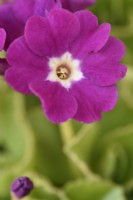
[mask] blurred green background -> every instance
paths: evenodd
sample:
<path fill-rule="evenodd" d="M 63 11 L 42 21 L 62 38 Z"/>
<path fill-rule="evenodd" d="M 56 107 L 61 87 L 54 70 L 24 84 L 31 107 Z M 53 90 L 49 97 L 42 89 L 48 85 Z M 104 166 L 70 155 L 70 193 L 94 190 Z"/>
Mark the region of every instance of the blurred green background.
<path fill-rule="evenodd" d="M 128 67 L 128 72 L 126 78 L 121 81 L 118 85 L 119 89 L 119 100 L 114 110 L 109 113 L 103 114 L 103 119 L 99 122 L 89 125 L 85 125 L 72 121 L 59 125 L 55 125 L 49 122 L 44 116 L 38 99 L 33 96 L 24 96 L 10 89 L 0 76 L 0 200 L 11 200 L 9 188 L 12 181 L 17 177 L 24 175 L 28 176 L 34 181 L 35 189 L 31 195 L 24 200 L 115 200 L 133 200 L 133 66 L 133 0 L 97 0 L 97 3 L 91 9 L 99 18 L 100 23 L 105 21 L 112 24 L 112 35 L 119 38 L 125 42 L 127 49 L 126 57 L 123 61 Z"/>

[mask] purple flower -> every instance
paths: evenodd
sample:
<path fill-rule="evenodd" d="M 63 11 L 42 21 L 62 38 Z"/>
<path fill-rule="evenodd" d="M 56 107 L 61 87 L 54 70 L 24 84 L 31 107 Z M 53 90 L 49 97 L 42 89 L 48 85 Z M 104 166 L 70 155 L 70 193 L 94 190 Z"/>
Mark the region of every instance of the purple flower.
<path fill-rule="evenodd" d="M 3 49 L 6 37 L 6 33 L 5 33 L 4 29 L 0 28 L 0 51 Z"/>
<path fill-rule="evenodd" d="M 63 9 L 53 9 L 46 18 L 35 16 L 29 19 L 26 25 L 24 36 L 13 42 L 9 48 L 7 54 L 7 58 L 11 66 L 7 71 L 5 77 L 8 83 L 16 90 L 25 94 L 34 94 L 40 98 L 45 113 L 48 119 L 55 123 L 63 122 L 72 118 L 81 122 L 88 123 L 96 121 L 101 119 L 101 113 L 109 111 L 114 108 L 117 101 L 118 92 L 117 91 L 116 82 L 125 76 L 126 72 L 126 67 L 122 64 L 120 62 L 125 53 L 125 48 L 122 42 L 115 38 L 109 36 L 110 34 L 110 25 L 107 23 L 98 26 L 98 22 L 97 17 L 90 12 L 86 11 L 80 11 L 73 13 Z"/>
<path fill-rule="evenodd" d="M 95 3 L 96 3 L 96 0 L 61 0 L 62 4 L 62 7 L 69 10 L 73 12 L 84 9 L 90 6 Z"/>
<path fill-rule="evenodd" d="M 11 187 L 11 191 L 13 194 L 14 195 L 18 198 L 22 198 L 28 195 L 29 195 L 29 194 L 33 189 L 34 188 L 33 183 L 28 177 L 21 177 L 17 179 L 12 183 Z"/>

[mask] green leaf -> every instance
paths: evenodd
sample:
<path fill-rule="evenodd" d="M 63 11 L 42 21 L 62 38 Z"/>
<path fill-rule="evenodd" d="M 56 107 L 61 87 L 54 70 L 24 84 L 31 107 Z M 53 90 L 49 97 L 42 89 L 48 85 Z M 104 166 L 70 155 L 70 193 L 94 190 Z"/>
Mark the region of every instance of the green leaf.
<path fill-rule="evenodd" d="M 53 124 L 45 118 L 44 114 L 40 107 L 38 108 L 32 109 L 31 111 L 26 114 L 29 118 L 30 125 L 32 126 L 34 132 L 34 136 L 36 141 L 36 146 L 37 146 L 32 164 L 32 168 L 42 174 L 49 177 L 49 178 L 53 183 L 57 185 L 61 185 L 68 181 L 69 180 L 75 179 L 76 177 L 80 176 L 80 173 L 77 167 L 72 162 L 65 154 L 63 151 L 63 147 L 64 143 L 63 143 L 61 131 L 58 125 Z"/>
<path fill-rule="evenodd" d="M 117 186 L 110 184 L 112 183 L 102 181 L 84 180 L 77 180 L 79 181 L 72 182 L 66 185 L 65 189 L 66 194 L 70 200 L 89 200 L 87 199 L 96 200 L 110 200 L 114 199 L 121 200 L 125 200 L 125 198 L 124 196 L 121 188 Z"/>
<path fill-rule="evenodd" d="M 107 21 L 108 22 L 114 25 L 115 25 L 119 26 L 128 24 L 128 21 L 130 13 L 132 13 L 132 9 L 129 9 L 133 6 L 133 2 L 130 0 L 116 0 L 118 1 L 112 0 L 107 0 L 109 1 L 103 0 L 99 0 L 101 1 L 97 1 L 95 5 L 91 8 L 88 8 L 91 10 L 98 16 L 101 22 Z"/>
<path fill-rule="evenodd" d="M 120 200 L 126 200 L 126 199 L 123 193 L 122 188 L 117 187 L 115 188 L 108 193 L 104 198 L 103 200 L 111 200 L 115 199 Z"/>
<path fill-rule="evenodd" d="M 96 126 L 92 125 L 83 125 L 78 134 L 74 136 L 70 142 L 64 146 L 64 151 L 68 157 L 72 160 L 79 169 L 83 175 L 83 176 L 87 177 L 91 177 L 95 176 L 90 169 L 88 165 L 87 165 L 89 160 L 91 157 L 91 151 L 95 141 L 98 136 L 98 131 L 97 133 L 96 129 L 97 131 Z"/>

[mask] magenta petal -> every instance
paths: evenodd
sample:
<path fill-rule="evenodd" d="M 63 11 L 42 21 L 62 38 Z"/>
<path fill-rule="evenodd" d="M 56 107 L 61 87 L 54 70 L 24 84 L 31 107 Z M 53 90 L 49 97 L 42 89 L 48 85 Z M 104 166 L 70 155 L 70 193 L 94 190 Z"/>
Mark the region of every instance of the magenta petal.
<path fill-rule="evenodd" d="M 90 67 L 92 70 L 92 68 L 97 66 L 99 67 L 103 65 L 105 65 L 103 66 L 113 64 L 115 65 L 119 63 L 124 56 L 126 51 L 125 46 L 119 39 L 112 37 L 111 36 L 106 44 L 99 52 L 95 53 L 92 52 L 85 56 L 83 62 L 83 67 L 88 68 L 87 71 Z"/>
<path fill-rule="evenodd" d="M 112 37 L 111 36 L 106 44 L 99 52 L 95 53 L 91 53 L 86 56 L 84 60 L 85 65 L 88 66 L 92 66 L 92 63 L 94 66 L 99 65 L 103 65 L 111 63 L 119 63 L 124 56 L 126 51 L 125 46 L 123 43 L 123 42 L 116 38 Z"/>
<path fill-rule="evenodd" d="M 62 2 L 63 8 L 67 9 L 74 12 L 78 10 L 81 10 L 86 8 L 90 6 L 96 2 L 96 0 L 83 0 L 85 1 L 81 0 L 61 0 Z"/>
<path fill-rule="evenodd" d="M 54 8 L 61 8 L 62 6 L 60 0 L 36 0 L 35 6 L 34 13 L 35 14 L 39 16 L 45 16 L 47 11 L 49 12 L 50 11 Z"/>
<path fill-rule="evenodd" d="M 6 33 L 4 29 L 0 28 L 0 50 L 2 50 L 3 49 L 6 37 Z"/>
<path fill-rule="evenodd" d="M 70 46 L 72 42 L 77 36 L 79 33 L 80 26 L 79 21 L 76 16 L 72 13 L 66 10 L 62 9 L 53 9 L 50 13 L 48 17 L 50 22 L 55 39 L 57 47 L 57 50 L 62 53 L 62 51 L 68 51 Z"/>
<path fill-rule="evenodd" d="M 1 5 L 0 8 L 0 27 L 4 28 L 6 32 L 7 35 L 6 40 L 5 48 L 6 50 L 8 46 L 9 46 L 12 41 L 18 37 L 23 34 L 24 25 L 17 20 L 19 19 L 16 19 L 12 8 L 12 4 L 8 3 L 8 4 Z"/>
<path fill-rule="evenodd" d="M 98 52 L 97 53 L 93 53 L 93 52 L 87 55 L 82 62 L 82 66 L 81 67 L 85 77 L 86 77 L 92 80 L 94 84 L 100 85 L 102 86 L 106 86 L 114 84 L 125 76 L 126 74 L 127 69 L 125 65 L 119 63 L 125 54 L 125 47 L 123 43 L 119 40 L 115 38 L 111 37 L 110 37 L 108 41 L 104 47 Z"/>
<path fill-rule="evenodd" d="M 110 28 L 111 30 L 110 24 L 106 23 L 103 23 L 103 24 L 99 26 L 95 32 L 94 32 L 90 38 L 89 37 L 87 42 L 86 40 L 85 48 L 84 48 L 81 53 L 85 55 L 90 52 L 97 52 L 104 47 L 108 40 L 110 35 Z"/>
<path fill-rule="evenodd" d="M 16 39 L 10 46 L 7 51 L 7 59 L 10 65 L 13 66 L 18 66 L 19 69 L 19 66 L 23 66 L 23 68 L 31 68 L 31 70 L 33 69 L 34 71 L 39 69 L 40 70 L 44 70 L 44 66 L 46 71 L 47 71 L 46 74 L 47 76 L 48 69 L 47 65 L 47 61 L 46 59 L 39 56 L 33 53 L 28 47 L 25 41 L 24 37 L 19 37 L 21 38 Z"/>
<path fill-rule="evenodd" d="M 10 0 L 1 0 L 1 4 L 11 3 L 10 2 L 12 1 Z"/>
<path fill-rule="evenodd" d="M 89 88 L 86 86 L 89 86 L 83 83 L 85 82 L 81 81 L 74 85 L 73 86 L 71 89 L 71 94 L 76 98 L 78 105 L 77 114 L 72 118 L 80 122 L 87 123 L 95 122 L 96 121 L 100 120 L 102 116 L 101 117 L 101 112 L 97 105 L 96 104 L 93 100 L 90 93 L 89 92 Z"/>
<path fill-rule="evenodd" d="M 75 84 L 74 83 L 71 89 L 71 94 L 74 95 L 78 103 L 78 109 L 76 114 L 73 118 L 81 122 L 88 123 L 94 122 L 100 120 L 102 116 L 101 117 L 101 112 L 104 111 L 108 111 L 114 108 L 115 105 L 117 100 L 117 90 L 116 86 L 105 87 L 101 87 L 93 85 L 92 84 L 89 80 L 85 79 Z"/>
<path fill-rule="evenodd" d="M 14 1 L 13 10 L 14 12 L 16 17 L 20 22 L 25 24 L 29 17 L 34 16 L 32 15 L 45 16 L 46 10 L 49 11 L 53 8 L 56 7 L 60 7 L 59 1 L 56 2 L 55 0 L 16 0 Z M 21 11 L 20 13 L 20 9 L 21 7 Z"/>
<path fill-rule="evenodd" d="M 10 68 L 6 70 L 5 77 L 6 80 L 9 85 L 16 90 L 21 93 L 26 94 L 32 94 L 32 93 L 29 88 L 29 83 L 33 81 L 42 79 L 43 77 L 43 72 L 39 70 L 36 69 L 35 71 L 33 68 L 33 70 L 27 67 L 27 69 L 22 66 L 16 66 L 18 67 L 14 66 L 16 67 L 10 67 Z"/>
<path fill-rule="evenodd" d="M 75 114 L 77 110 L 77 103 L 74 97 L 69 94 L 68 91 L 57 83 L 53 83 L 48 81 L 40 81 L 42 82 L 37 81 L 39 82 L 34 82 L 30 84 L 30 88 L 33 93 L 40 98 L 41 102 L 42 102 L 42 106 L 49 120 L 50 120 L 55 123 L 60 123 L 68 120 L 72 118 Z"/>
<path fill-rule="evenodd" d="M 119 60 L 120 62 L 123 57 L 124 57 L 126 50 L 124 43 L 118 39 L 113 37 L 110 37 L 108 41 L 104 47 L 99 53 L 99 55 L 102 55 L 102 57 L 108 59 L 109 62 L 113 62 L 113 63 L 117 61 L 118 62 Z"/>
<path fill-rule="evenodd" d="M 115 106 L 117 102 L 118 98 L 118 90 L 116 86 L 117 85 L 113 85 L 106 87 L 101 87 L 94 85 L 92 86 L 91 87 L 90 92 L 94 101 L 98 106 L 101 111 L 106 112 L 107 112 L 113 109 Z"/>
<path fill-rule="evenodd" d="M 125 65 L 118 63 L 118 64 L 113 63 L 101 64 L 96 65 L 96 66 L 92 64 L 91 66 L 86 66 L 86 65 L 83 67 L 84 75 L 85 76 L 93 81 L 94 84 L 102 86 L 107 86 L 111 85 L 116 84 L 116 82 L 120 80 L 124 77 L 125 77 L 127 69 Z"/>
<path fill-rule="evenodd" d="M 98 25 L 98 20 L 96 16 L 91 12 L 85 10 L 83 11 L 79 11 L 74 14 L 77 16 L 77 17 L 79 21 L 80 25 L 80 31 L 78 35 L 78 37 L 76 37 L 76 40 L 74 40 L 71 46 L 71 51 L 72 51 L 74 56 L 77 57 L 77 56 L 86 45 L 86 43 L 89 38 L 95 31 L 96 29 L 97 31 Z M 88 49 L 88 46 L 87 47 Z"/>
<path fill-rule="evenodd" d="M 92 12 L 85 10 L 81 10 L 83 11 L 79 11 L 74 14 L 77 16 L 77 17 L 79 21 L 80 25 L 80 34 L 87 36 L 87 38 L 97 29 L 98 25 L 98 19 Z M 80 36 L 81 38 L 81 35 Z"/>
<path fill-rule="evenodd" d="M 37 0 L 28 0 L 30 1 L 26 0 L 14 0 L 13 5 L 13 10 L 16 17 L 16 19 L 18 19 L 21 23 L 25 24 L 28 18 L 34 14 L 35 5 L 35 1 Z"/>
<path fill-rule="evenodd" d="M 110 34 L 111 27 L 110 24 L 106 23 L 103 23 L 103 24 L 99 26 L 99 27 L 92 36 L 89 40 L 88 43 L 90 47 L 91 51 L 97 52 L 98 51 L 106 44 L 109 38 Z"/>
<path fill-rule="evenodd" d="M 25 70 L 22 68 L 17 68 L 19 69 L 15 68 L 12 67 L 7 70 L 6 71 L 5 75 L 5 79 L 10 86 L 14 89 L 21 93 L 26 94 L 32 94 L 32 92 L 30 91 L 28 86 L 30 78 L 30 73 L 26 70 Z"/>
<path fill-rule="evenodd" d="M 31 92 L 29 89 L 29 83 L 34 80 L 41 80 L 46 78 L 48 74 L 48 68 L 47 63 L 45 59 L 36 55 L 28 49 L 28 48 L 23 37 L 21 37 L 14 41 L 10 46 L 7 53 L 7 59 L 9 63 L 11 66 L 6 72 L 5 76 L 6 80 L 11 86 L 12 87 L 18 91 L 23 93 L 26 94 L 31 94 Z"/>
<path fill-rule="evenodd" d="M 107 23 L 105 23 L 101 25 L 91 34 L 93 35 L 89 36 L 88 37 L 88 41 L 87 39 L 85 43 L 83 47 L 82 45 L 82 49 L 81 47 L 80 50 L 77 56 L 82 59 L 91 52 L 96 52 L 103 48 L 107 42 L 109 38 L 110 30 L 110 25 Z"/>
<path fill-rule="evenodd" d="M 53 52 L 56 52 L 56 50 L 52 33 L 50 25 L 48 20 L 45 18 L 38 16 L 32 16 L 28 21 L 25 28 L 25 38 L 28 45 L 32 50 L 33 51 L 37 54 L 41 56 L 48 56 L 52 55 Z"/>

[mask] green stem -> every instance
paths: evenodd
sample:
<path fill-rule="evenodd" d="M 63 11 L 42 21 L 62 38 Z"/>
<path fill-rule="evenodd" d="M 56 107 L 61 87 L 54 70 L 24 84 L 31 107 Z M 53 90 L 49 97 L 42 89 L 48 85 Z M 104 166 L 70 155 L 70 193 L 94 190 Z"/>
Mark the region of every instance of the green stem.
<path fill-rule="evenodd" d="M 66 121 L 68 122 L 62 123 L 59 125 L 60 131 L 62 138 L 62 139 L 64 143 L 65 144 L 69 143 L 69 141 L 73 138 L 74 134 L 74 132 L 72 126 L 71 121 Z"/>

